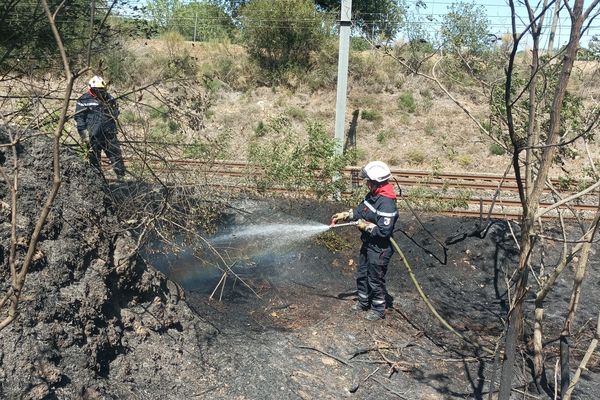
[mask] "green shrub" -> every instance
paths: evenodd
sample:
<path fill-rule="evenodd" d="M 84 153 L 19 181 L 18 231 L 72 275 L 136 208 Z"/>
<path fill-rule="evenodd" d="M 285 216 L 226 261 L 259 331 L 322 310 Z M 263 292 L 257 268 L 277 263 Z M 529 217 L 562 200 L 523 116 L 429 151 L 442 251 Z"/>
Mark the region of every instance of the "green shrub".
<path fill-rule="evenodd" d="M 207 2 L 189 2 L 191 3 L 181 5 L 174 10 L 172 20 L 178 22 L 172 26 L 188 40 L 193 40 L 206 42 L 211 41 L 229 39 L 233 37 L 233 33 L 235 26 L 230 16 L 222 8 L 215 4 L 211 4 Z"/>
<path fill-rule="evenodd" d="M 432 120 L 427 120 L 426 124 L 424 128 L 424 133 L 428 136 L 433 136 L 435 132 L 435 125 Z"/>
<path fill-rule="evenodd" d="M 387 139 L 393 136 L 393 132 L 388 130 L 381 130 L 383 131 L 379 131 L 377 135 L 377 142 L 381 144 L 382 144 L 387 141 Z"/>
<path fill-rule="evenodd" d="M 465 167 L 467 167 L 472 164 L 472 158 L 470 154 L 462 154 L 456 158 L 456 160 L 460 166 Z"/>
<path fill-rule="evenodd" d="M 379 122 L 383 120 L 383 116 L 377 111 L 373 110 L 363 110 L 361 113 L 361 119 L 368 121 L 375 122 Z"/>
<path fill-rule="evenodd" d="M 363 51 L 370 50 L 372 47 L 371 43 L 366 39 L 362 37 L 354 37 L 354 36 L 350 38 L 350 50 L 353 51 Z"/>
<path fill-rule="evenodd" d="M 423 152 L 419 150 L 413 149 L 408 152 L 406 156 L 409 163 L 412 164 L 418 165 L 422 164 L 425 160 L 426 156 Z"/>
<path fill-rule="evenodd" d="M 468 209 L 468 203 L 472 196 L 471 191 L 459 191 L 453 194 L 451 199 L 447 199 L 447 189 L 437 190 L 431 189 L 425 186 L 411 188 L 406 194 L 414 208 L 420 211 L 437 212 L 451 211 L 457 209 Z"/>
<path fill-rule="evenodd" d="M 183 157 L 189 159 L 194 159 L 207 161 L 211 161 L 219 159 L 226 159 L 230 149 L 233 136 L 230 131 L 224 131 L 218 135 L 214 140 L 206 139 L 202 140 L 198 139 L 194 140 L 191 144 L 184 147 L 183 152 Z"/>
<path fill-rule="evenodd" d="M 266 135 L 268 129 L 264 122 L 262 121 L 263 120 L 259 121 L 255 129 L 254 130 L 256 136 L 258 137 L 262 137 Z"/>
<path fill-rule="evenodd" d="M 158 107 L 154 108 L 151 108 L 149 112 L 149 117 L 152 119 L 159 119 L 165 121 L 167 120 L 169 114 L 169 110 L 167 106 L 163 104 Z"/>
<path fill-rule="evenodd" d="M 252 143 L 249 149 L 249 160 L 261 168 L 263 173 L 254 176 L 256 188 L 265 190 L 275 187 L 282 187 L 296 190 L 303 189 L 314 193 L 321 198 L 333 195 L 342 190 L 345 184 L 342 179 L 334 180 L 333 178 L 340 175 L 342 170 L 347 163 L 347 157 L 335 155 L 336 142 L 319 123 L 309 123 L 305 126 L 308 133 L 308 142 L 302 141 L 297 133 L 293 131 L 288 120 L 280 118 L 268 123 L 269 136 L 271 140 L 263 142 L 259 141 Z"/>
<path fill-rule="evenodd" d="M 101 62 L 106 66 L 106 70 L 104 77 L 113 84 L 129 84 L 133 82 L 140 82 L 139 70 L 140 66 L 140 62 L 134 54 L 126 49 L 118 48 L 114 48 L 100 54 Z"/>
<path fill-rule="evenodd" d="M 289 107 L 286 111 L 286 115 L 293 119 L 297 120 L 302 121 L 306 119 L 306 112 L 304 109 L 297 107 L 291 106 L 293 107 Z"/>
<path fill-rule="evenodd" d="M 241 19 L 243 40 L 250 57 L 267 72 L 270 77 L 277 77 L 280 73 L 290 69 L 298 68 L 305 70 L 309 68 L 311 59 L 308 55 L 319 50 L 325 38 L 330 35 L 331 30 L 322 24 L 322 18 L 315 15 L 315 6 L 312 0 L 255 0 L 246 4 L 241 10 Z M 262 23 L 258 21 L 275 21 L 272 23 Z M 283 21 L 296 21 L 299 23 L 287 23 Z"/>
<path fill-rule="evenodd" d="M 416 103 L 412 93 L 410 92 L 405 92 L 400 95 L 398 99 L 398 106 L 400 110 L 406 112 L 410 113 L 414 113 L 416 110 Z"/>
<path fill-rule="evenodd" d="M 489 147 L 489 150 L 492 155 L 498 155 L 500 156 L 506 154 L 506 149 L 497 143 L 493 142 L 495 143 L 491 143 Z"/>
<path fill-rule="evenodd" d="M 167 124 L 163 122 L 160 122 L 153 126 L 150 127 L 146 135 L 146 140 L 153 142 L 168 142 L 172 139 L 170 130 Z"/>

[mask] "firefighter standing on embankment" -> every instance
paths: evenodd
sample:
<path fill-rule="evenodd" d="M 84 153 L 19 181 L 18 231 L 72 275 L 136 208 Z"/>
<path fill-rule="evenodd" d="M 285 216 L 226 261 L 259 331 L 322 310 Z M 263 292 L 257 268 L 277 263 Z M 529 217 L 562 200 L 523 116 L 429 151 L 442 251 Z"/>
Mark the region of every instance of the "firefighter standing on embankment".
<path fill-rule="evenodd" d="M 394 252 L 390 241 L 398 215 L 396 203 L 396 194 L 393 186 L 389 181 L 391 174 L 389 167 L 382 161 L 372 161 L 362 169 L 359 176 L 366 181 L 369 191 L 362 202 L 354 209 L 334 214 L 332 218 L 332 223 L 347 220 L 358 221 L 358 229 L 362 231 L 361 235 L 362 245 L 360 250 L 356 277 L 358 296 L 358 300 L 351 309 L 358 311 L 367 311 L 365 319 L 373 321 L 385 318 L 385 313 L 387 292 L 385 284 L 385 278 L 390 259 Z"/>
<path fill-rule="evenodd" d="M 114 171 L 118 179 L 122 179 L 125 173 L 125 168 L 120 146 L 117 139 L 117 125 L 116 120 L 119 114 L 119 110 L 115 99 L 107 92 L 105 82 L 101 76 L 95 76 L 90 79 L 88 92 L 79 97 L 76 106 L 75 118 L 78 133 L 83 142 L 89 146 L 89 162 L 101 172 L 101 154 L 103 150 L 110 160 Z"/>

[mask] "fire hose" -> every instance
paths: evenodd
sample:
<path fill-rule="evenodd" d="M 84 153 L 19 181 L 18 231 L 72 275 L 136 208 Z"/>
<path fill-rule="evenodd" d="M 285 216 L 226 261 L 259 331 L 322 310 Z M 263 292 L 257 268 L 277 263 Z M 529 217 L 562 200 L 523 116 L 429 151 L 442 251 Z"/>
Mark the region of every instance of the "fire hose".
<path fill-rule="evenodd" d="M 412 281 L 420 296 L 426 304 L 429 309 L 432 313 L 446 328 L 466 342 L 492 355 L 495 355 L 495 351 L 471 340 L 463 335 L 450 325 L 437 311 L 426 295 L 418 282 L 410 264 L 399 246 L 393 238 L 390 238 L 390 242 L 402 260 Z"/>

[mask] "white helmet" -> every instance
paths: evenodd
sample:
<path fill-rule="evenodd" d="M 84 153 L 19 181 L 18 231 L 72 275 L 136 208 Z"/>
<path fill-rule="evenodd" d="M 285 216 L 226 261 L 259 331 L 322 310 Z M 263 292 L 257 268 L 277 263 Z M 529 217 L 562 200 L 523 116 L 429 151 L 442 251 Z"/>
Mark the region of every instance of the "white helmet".
<path fill-rule="evenodd" d="M 387 181 L 391 178 L 391 172 L 388 166 L 384 162 L 380 161 L 372 161 L 367 164 L 361 171 L 359 175 L 361 179 L 368 179 L 379 183 Z"/>
<path fill-rule="evenodd" d="M 104 88 L 106 87 L 105 82 L 102 77 L 98 76 L 93 76 L 89 81 L 89 83 L 88 83 L 91 88 Z"/>

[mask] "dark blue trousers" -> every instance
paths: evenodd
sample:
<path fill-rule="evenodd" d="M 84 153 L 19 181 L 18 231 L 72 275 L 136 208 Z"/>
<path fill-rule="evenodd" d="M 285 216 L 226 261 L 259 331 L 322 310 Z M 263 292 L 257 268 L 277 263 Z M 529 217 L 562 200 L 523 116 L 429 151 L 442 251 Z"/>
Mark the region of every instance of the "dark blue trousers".
<path fill-rule="evenodd" d="M 393 250 L 391 246 L 381 249 L 375 246 L 371 246 L 367 243 L 363 243 L 359 255 L 359 260 L 356 277 L 359 304 L 364 307 L 369 307 L 374 311 L 383 316 L 385 311 L 387 290 L 385 284 L 385 278 L 389 262 L 393 254 Z"/>

